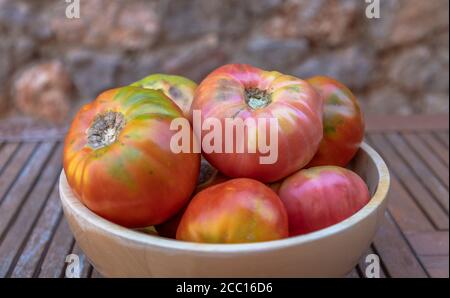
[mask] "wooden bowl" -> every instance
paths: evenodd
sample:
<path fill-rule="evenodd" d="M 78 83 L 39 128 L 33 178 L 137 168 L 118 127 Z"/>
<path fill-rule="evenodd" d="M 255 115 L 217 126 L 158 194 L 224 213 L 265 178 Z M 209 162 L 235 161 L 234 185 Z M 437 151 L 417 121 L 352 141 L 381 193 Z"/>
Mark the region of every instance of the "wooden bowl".
<path fill-rule="evenodd" d="M 378 227 L 383 219 L 386 206 L 386 198 L 390 181 L 388 169 L 381 157 L 371 147 L 364 143 L 349 167 L 360 175 L 366 182 L 372 197 L 369 203 L 353 216 L 335 225 L 309 234 L 273 241 L 243 244 L 203 244 L 179 241 L 146 234 L 125 228 L 110 222 L 96 215 L 83 205 L 74 195 L 67 183 L 64 170 L 61 174 L 59 188 L 64 213 L 78 244 L 94 266 L 102 275 L 109 277 L 340 277 L 351 271 L 368 248 Z"/>

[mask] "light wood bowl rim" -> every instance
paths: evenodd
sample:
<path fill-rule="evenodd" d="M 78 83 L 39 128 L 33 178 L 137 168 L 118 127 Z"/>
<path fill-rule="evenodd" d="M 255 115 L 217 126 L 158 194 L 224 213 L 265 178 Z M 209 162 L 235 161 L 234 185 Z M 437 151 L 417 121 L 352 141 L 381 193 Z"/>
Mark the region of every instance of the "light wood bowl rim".
<path fill-rule="evenodd" d="M 366 143 L 362 143 L 359 149 L 366 152 L 376 166 L 379 177 L 377 188 L 369 203 L 356 213 L 342 222 L 321 230 L 307 234 L 278 240 L 251 243 L 233 244 L 207 244 L 181 241 L 147 234 L 123 227 L 113 223 L 95 214 L 81 203 L 75 196 L 68 185 L 64 171 L 61 172 L 59 183 L 60 196 L 66 212 L 70 212 L 75 218 L 82 218 L 95 228 L 103 233 L 135 243 L 150 246 L 175 250 L 205 253 L 211 252 L 232 253 L 249 253 L 257 251 L 275 250 L 292 246 L 296 246 L 321 239 L 351 228 L 359 223 L 378 209 L 386 198 L 389 189 L 390 181 L 390 177 L 388 169 L 384 161 L 378 153 Z"/>

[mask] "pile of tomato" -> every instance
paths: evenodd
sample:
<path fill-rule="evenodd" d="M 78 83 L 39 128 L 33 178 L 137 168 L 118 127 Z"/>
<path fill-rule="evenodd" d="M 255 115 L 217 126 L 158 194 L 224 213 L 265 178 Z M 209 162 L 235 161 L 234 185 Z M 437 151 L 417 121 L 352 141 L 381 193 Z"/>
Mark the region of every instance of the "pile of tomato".
<path fill-rule="evenodd" d="M 364 119 L 357 100 L 350 90 L 341 83 L 328 77 L 314 77 L 306 80 L 274 71 L 265 71 L 249 65 L 229 64 L 214 70 L 198 85 L 187 78 L 161 74 L 151 75 L 131 85 L 104 91 L 93 101 L 82 107 L 75 117 L 65 140 L 64 159 L 64 170 L 69 184 L 80 201 L 99 216 L 125 227 L 150 231 L 156 230 L 158 235 L 185 241 L 212 243 L 242 243 L 274 240 L 309 233 L 335 224 L 351 216 L 367 204 L 370 198 L 366 184 L 357 174 L 345 168 L 358 150 L 364 134 Z M 189 151 L 174 152 L 171 142 L 177 131 L 173 129 L 173 120 L 182 118 L 192 124 L 195 111 L 200 112 L 202 124 L 212 118 L 223 124 L 228 119 L 254 120 L 261 123 L 277 120 L 277 159 L 270 163 L 261 163 L 261 157 L 268 155 L 259 151 L 232 152 L 225 150 L 195 152 L 194 146 L 208 141 L 208 133 L 195 131 L 190 127 L 189 135 L 192 140 Z M 252 144 L 258 147 L 261 134 L 254 137 L 247 131 L 239 140 L 235 135 L 234 143 Z M 224 147 L 224 142 L 215 141 L 214 147 Z"/>

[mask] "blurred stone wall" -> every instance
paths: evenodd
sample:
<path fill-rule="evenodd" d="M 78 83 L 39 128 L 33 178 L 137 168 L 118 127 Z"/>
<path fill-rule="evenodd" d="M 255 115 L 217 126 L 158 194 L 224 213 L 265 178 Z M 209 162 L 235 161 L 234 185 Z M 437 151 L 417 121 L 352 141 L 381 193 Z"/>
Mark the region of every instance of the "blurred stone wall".
<path fill-rule="evenodd" d="M 380 19 L 368 19 L 365 14 L 367 4 L 362 0 L 159 0 L 152 1 L 136 0 L 81 0 L 80 19 L 68 19 L 65 13 L 67 5 L 64 0 L 0 0 L 0 110 L 17 112 L 56 121 L 62 119 L 76 99 L 92 99 L 101 91 L 111 87 L 128 84 L 150 73 L 160 72 L 181 74 L 199 82 L 208 72 L 221 65 L 232 62 L 249 63 L 262 68 L 277 70 L 304 78 L 319 74 L 330 75 L 348 85 L 359 98 L 366 113 L 399 114 L 448 112 L 449 108 L 449 0 L 381 0 Z"/>

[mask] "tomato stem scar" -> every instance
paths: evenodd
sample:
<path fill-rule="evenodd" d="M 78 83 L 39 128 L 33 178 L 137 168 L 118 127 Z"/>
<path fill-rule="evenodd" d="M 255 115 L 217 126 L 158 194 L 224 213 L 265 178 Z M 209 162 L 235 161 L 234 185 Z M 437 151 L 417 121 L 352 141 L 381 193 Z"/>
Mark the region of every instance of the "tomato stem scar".
<path fill-rule="evenodd" d="M 245 100 L 248 106 L 254 110 L 263 108 L 267 106 L 271 103 L 271 95 L 266 90 L 262 90 L 257 88 L 249 88 L 245 89 Z"/>
<path fill-rule="evenodd" d="M 107 111 L 96 116 L 92 124 L 87 131 L 88 145 L 94 149 L 102 148 L 109 145 L 113 143 L 117 140 L 118 135 L 125 125 L 125 119 L 122 113 L 119 112 Z"/>

